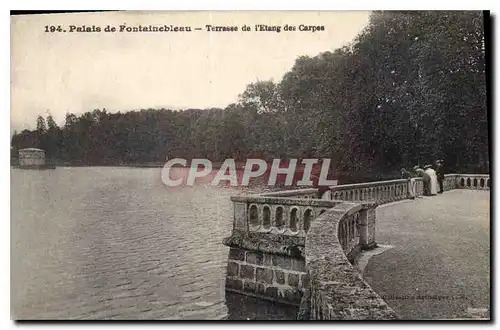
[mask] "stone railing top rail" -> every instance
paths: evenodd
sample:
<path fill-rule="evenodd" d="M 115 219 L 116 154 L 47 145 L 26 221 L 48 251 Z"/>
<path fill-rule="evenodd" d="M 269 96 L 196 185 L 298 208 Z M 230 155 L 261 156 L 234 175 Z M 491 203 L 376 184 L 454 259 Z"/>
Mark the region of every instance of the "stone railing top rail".
<path fill-rule="evenodd" d="M 306 206 L 310 206 L 330 208 L 335 206 L 344 201 L 338 200 L 332 200 L 310 199 L 297 198 L 279 197 L 273 197 L 257 195 L 252 195 L 248 196 L 233 196 L 230 198 L 232 202 L 241 202 L 251 204 L 251 203 L 262 204 L 270 204 L 289 205 Z"/>
<path fill-rule="evenodd" d="M 448 174 L 444 176 L 454 176 L 471 177 L 488 177 L 491 175 L 489 174 Z"/>
<path fill-rule="evenodd" d="M 257 194 L 259 196 L 281 197 L 285 197 L 300 196 L 305 195 L 318 194 L 319 189 L 317 188 L 303 188 L 305 189 L 300 189 L 288 190 L 282 191 L 268 192 Z"/>
<path fill-rule="evenodd" d="M 395 180 L 376 181 L 363 183 L 349 184 L 332 186 L 328 187 L 333 191 L 338 190 L 350 189 L 367 188 L 386 185 L 402 183 L 404 183 L 408 181 L 405 179 L 397 179 Z M 419 179 L 421 178 L 417 178 L 415 179 Z"/>
<path fill-rule="evenodd" d="M 306 236 L 305 248 L 306 268 L 310 279 L 310 283 L 307 294 L 303 299 L 301 306 L 301 314 L 305 308 L 309 319 L 340 320 L 387 320 L 398 319 L 397 315 L 373 289 L 364 281 L 358 271 L 354 268 L 345 255 L 338 237 L 340 223 L 346 220 L 349 215 L 360 210 L 360 204 L 344 202 L 320 215 L 311 225 L 310 229 Z"/>
<path fill-rule="evenodd" d="M 319 188 L 303 188 L 305 189 L 300 189 L 280 191 L 259 193 L 243 196 L 234 196 L 230 198 L 234 202 L 262 203 L 275 204 L 284 204 L 307 205 L 323 207 L 332 207 L 336 205 L 323 203 L 319 196 Z M 331 192 L 353 189 L 371 188 L 376 187 L 397 184 L 406 183 L 407 179 L 396 179 L 394 180 L 376 181 L 352 184 L 348 184 L 331 186 L 329 188 Z M 451 173 L 444 176 L 447 177 L 461 177 L 482 178 L 489 177 L 489 174 L 461 174 Z M 316 198 L 306 199 L 292 197 L 307 196 L 312 194 Z M 415 180 L 422 181 L 422 177 L 414 177 Z"/>
<path fill-rule="evenodd" d="M 349 189 L 366 188 L 385 185 L 395 184 L 399 183 L 403 183 L 407 181 L 406 179 L 396 179 L 394 180 L 376 181 L 359 183 L 353 184 L 348 184 L 331 186 L 329 187 L 331 191 Z M 466 177 L 489 177 L 489 174 L 468 174 L 450 173 L 445 175 L 445 177 L 459 176 Z M 414 177 L 414 179 L 419 180 L 423 179 L 420 177 Z"/>

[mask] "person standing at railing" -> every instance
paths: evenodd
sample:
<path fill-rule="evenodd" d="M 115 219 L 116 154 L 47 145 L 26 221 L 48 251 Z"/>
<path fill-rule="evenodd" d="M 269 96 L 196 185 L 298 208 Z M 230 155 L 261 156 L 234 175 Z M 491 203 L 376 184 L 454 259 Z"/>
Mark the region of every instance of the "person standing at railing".
<path fill-rule="evenodd" d="M 427 196 L 431 195 L 430 190 L 430 184 L 431 178 L 428 173 L 426 173 L 423 169 L 418 166 L 414 166 L 414 171 L 418 177 L 421 177 L 423 182 L 423 193 L 426 197 Z"/>
<path fill-rule="evenodd" d="M 416 183 L 414 178 L 413 177 L 412 173 L 408 171 L 404 168 L 402 168 L 401 171 L 401 176 L 402 178 L 407 180 L 408 182 L 408 197 L 411 199 L 415 199 L 416 194 L 415 193 L 415 185 Z"/>
<path fill-rule="evenodd" d="M 432 168 L 431 165 L 426 165 L 424 168 L 426 173 L 429 175 L 430 179 L 429 191 L 432 196 L 436 195 L 437 193 L 437 187 L 438 183 L 436 173 Z"/>
<path fill-rule="evenodd" d="M 444 192 L 444 188 L 443 185 L 445 177 L 444 166 L 444 161 L 442 160 L 437 160 L 436 163 L 436 170 L 437 180 L 439 185 L 439 189 L 438 193 L 441 194 Z"/>

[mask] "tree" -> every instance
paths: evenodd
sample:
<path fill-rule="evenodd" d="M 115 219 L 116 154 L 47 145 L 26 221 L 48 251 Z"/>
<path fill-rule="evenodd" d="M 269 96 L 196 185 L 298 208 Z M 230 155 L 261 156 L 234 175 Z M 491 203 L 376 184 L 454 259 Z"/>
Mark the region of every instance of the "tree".
<path fill-rule="evenodd" d="M 39 115 L 37 118 L 36 127 L 37 132 L 42 135 L 46 133 L 47 129 L 46 127 L 45 120 L 42 116 Z"/>
<path fill-rule="evenodd" d="M 43 117 L 37 117 L 37 131 L 24 131 L 13 136 L 11 145 L 15 148 L 37 145 L 45 146 L 57 157 L 71 164 L 103 165 L 161 162 L 167 157 L 204 158 L 219 161 L 229 158 L 245 159 L 250 157 L 277 158 L 331 158 L 333 167 L 350 180 L 372 180 L 395 177 L 401 168 L 432 162 L 437 158 L 442 158 L 457 171 L 488 171 L 488 123 L 486 101 L 485 43 L 482 14 L 478 12 L 373 12 L 369 23 L 350 45 L 313 56 L 300 56 L 280 81 L 252 81 L 239 96 L 238 102 L 223 109 L 189 109 L 181 111 L 147 109 L 112 114 L 98 109 L 78 115 L 67 113 L 64 126 L 59 129 L 51 116 L 47 117 L 47 129 Z"/>
<path fill-rule="evenodd" d="M 250 83 L 242 94 L 240 94 L 239 99 L 240 103 L 247 108 L 256 110 L 259 113 L 269 113 L 276 112 L 282 110 L 281 100 L 279 95 L 279 91 L 276 84 L 271 80 L 267 81 L 258 81 L 254 83 Z"/>

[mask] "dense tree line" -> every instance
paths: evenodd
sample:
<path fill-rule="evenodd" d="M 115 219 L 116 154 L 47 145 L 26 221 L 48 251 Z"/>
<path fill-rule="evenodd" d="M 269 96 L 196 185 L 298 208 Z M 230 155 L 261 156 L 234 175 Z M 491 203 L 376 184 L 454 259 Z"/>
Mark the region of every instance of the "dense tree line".
<path fill-rule="evenodd" d="M 14 134 L 12 141 L 13 155 L 21 148 L 36 146 L 47 150 L 48 157 L 72 165 L 99 165 L 161 163 L 166 157 L 205 158 L 217 161 L 232 157 L 242 160 L 252 157 L 275 158 L 331 158 L 337 171 L 370 178 L 382 177 L 400 168 L 429 163 L 438 158 L 444 159 L 450 170 L 484 172 L 489 170 L 488 124 L 483 16 L 482 12 L 373 12 L 368 25 L 350 45 L 312 57 L 302 56 L 280 82 L 260 81 L 249 84 L 236 103 L 228 105 L 225 109 L 190 109 L 183 111 L 157 109 L 112 113 L 97 109 L 78 116 L 68 113 L 63 127 L 58 127 L 51 116 L 37 118 L 37 129 Z"/>

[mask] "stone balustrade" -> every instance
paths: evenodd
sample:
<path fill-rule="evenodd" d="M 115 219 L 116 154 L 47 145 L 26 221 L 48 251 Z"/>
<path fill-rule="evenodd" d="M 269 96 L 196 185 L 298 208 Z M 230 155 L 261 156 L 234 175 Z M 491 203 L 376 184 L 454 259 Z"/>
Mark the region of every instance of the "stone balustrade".
<path fill-rule="evenodd" d="M 329 200 L 340 200 L 357 202 L 372 201 L 378 204 L 383 204 L 405 199 L 410 197 L 408 189 L 408 180 L 404 179 L 396 180 L 380 181 L 364 183 L 331 186 L 329 191 L 323 194 L 322 199 Z M 490 178 L 488 174 L 446 174 L 443 183 L 443 189 L 446 191 L 454 189 L 465 189 L 490 190 Z M 415 182 L 415 192 L 416 196 L 422 196 L 424 191 L 422 178 L 414 178 Z"/>
<path fill-rule="evenodd" d="M 443 184 L 445 191 L 456 189 L 463 189 L 486 190 L 490 190 L 491 183 L 489 174 L 446 174 Z"/>
<path fill-rule="evenodd" d="M 350 214 L 343 219 L 339 222 L 338 231 L 338 239 L 343 251 L 347 256 L 357 249 L 356 248 L 359 244 L 359 238 L 360 236 L 359 231 L 360 221 L 359 216 L 359 212 L 355 212 Z"/>
<path fill-rule="evenodd" d="M 423 196 L 424 194 L 424 186 L 423 179 L 419 177 L 415 177 L 417 178 L 414 178 L 415 182 L 415 195 L 418 196 Z"/>
<path fill-rule="evenodd" d="M 443 183 L 443 187 L 444 191 L 447 191 L 458 188 L 457 187 L 457 179 L 458 175 L 456 174 L 446 174 Z"/>
<path fill-rule="evenodd" d="M 333 201 L 310 198 L 272 197 L 261 195 L 231 197 L 234 207 L 234 222 L 232 235 L 224 240 L 224 244 L 230 247 L 225 290 L 288 304 L 300 304 L 304 290 L 308 284 L 304 257 L 305 239 L 315 218 L 337 206 L 350 203 L 338 200 Z M 375 203 L 366 202 L 362 204 L 356 204 L 356 209 L 343 219 L 338 230 L 338 236 L 343 248 L 343 252 L 349 260 L 354 260 L 361 250 L 375 247 Z M 301 191 L 302 196 L 308 195 Z"/>
<path fill-rule="evenodd" d="M 489 174 L 456 174 L 456 189 L 465 189 L 486 190 L 490 190 L 491 180 Z"/>
<path fill-rule="evenodd" d="M 259 195 L 231 197 L 234 207 L 234 229 L 243 230 L 253 232 L 268 233 L 280 235 L 304 237 L 310 226 L 314 218 L 326 210 L 342 202 L 340 201 L 331 201 L 302 197 L 309 195 L 303 194 L 301 198 L 275 197 L 268 195 Z"/>
<path fill-rule="evenodd" d="M 379 204 L 387 203 L 405 199 L 409 197 L 408 192 L 408 180 L 404 179 L 394 180 L 371 182 L 365 183 L 331 186 L 329 191 L 322 195 L 324 199 L 327 195 L 333 200 L 356 201 L 373 201 Z M 416 189 L 419 193 L 420 188 Z M 422 181 L 416 180 L 416 181 L 420 182 Z"/>
<path fill-rule="evenodd" d="M 408 180 L 394 180 L 333 186 L 320 196 L 319 189 L 301 189 L 231 197 L 234 207 L 233 235 L 224 239 L 224 243 L 229 249 L 226 283 L 226 291 L 239 293 L 288 304 L 300 305 L 299 318 L 328 320 L 347 319 L 358 320 L 397 319 L 396 315 L 362 278 L 352 264 L 362 250 L 376 247 L 375 235 L 376 223 L 376 207 L 382 204 L 409 198 Z M 459 189 L 490 189 L 490 175 L 468 174 L 447 174 L 443 182 L 445 190 Z M 415 178 L 415 192 L 417 196 L 423 195 L 423 179 Z"/>
<path fill-rule="evenodd" d="M 359 273 L 352 265 L 349 259 L 349 251 L 356 250 L 352 247 L 362 245 L 363 236 L 357 236 L 359 240 L 356 240 L 356 231 L 352 231 L 353 227 L 363 222 L 361 212 L 364 208 L 359 204 L 345 202 L 338 205 L 324 213 L 315 220 L 306 236 L 305 249 L 306 274 L 309 285 L 306 289 L 300 305 L 299 319 L 320 320 L 392 320 L 398 318 L 396 314 L 372 288 L 364 281 Z"/>

